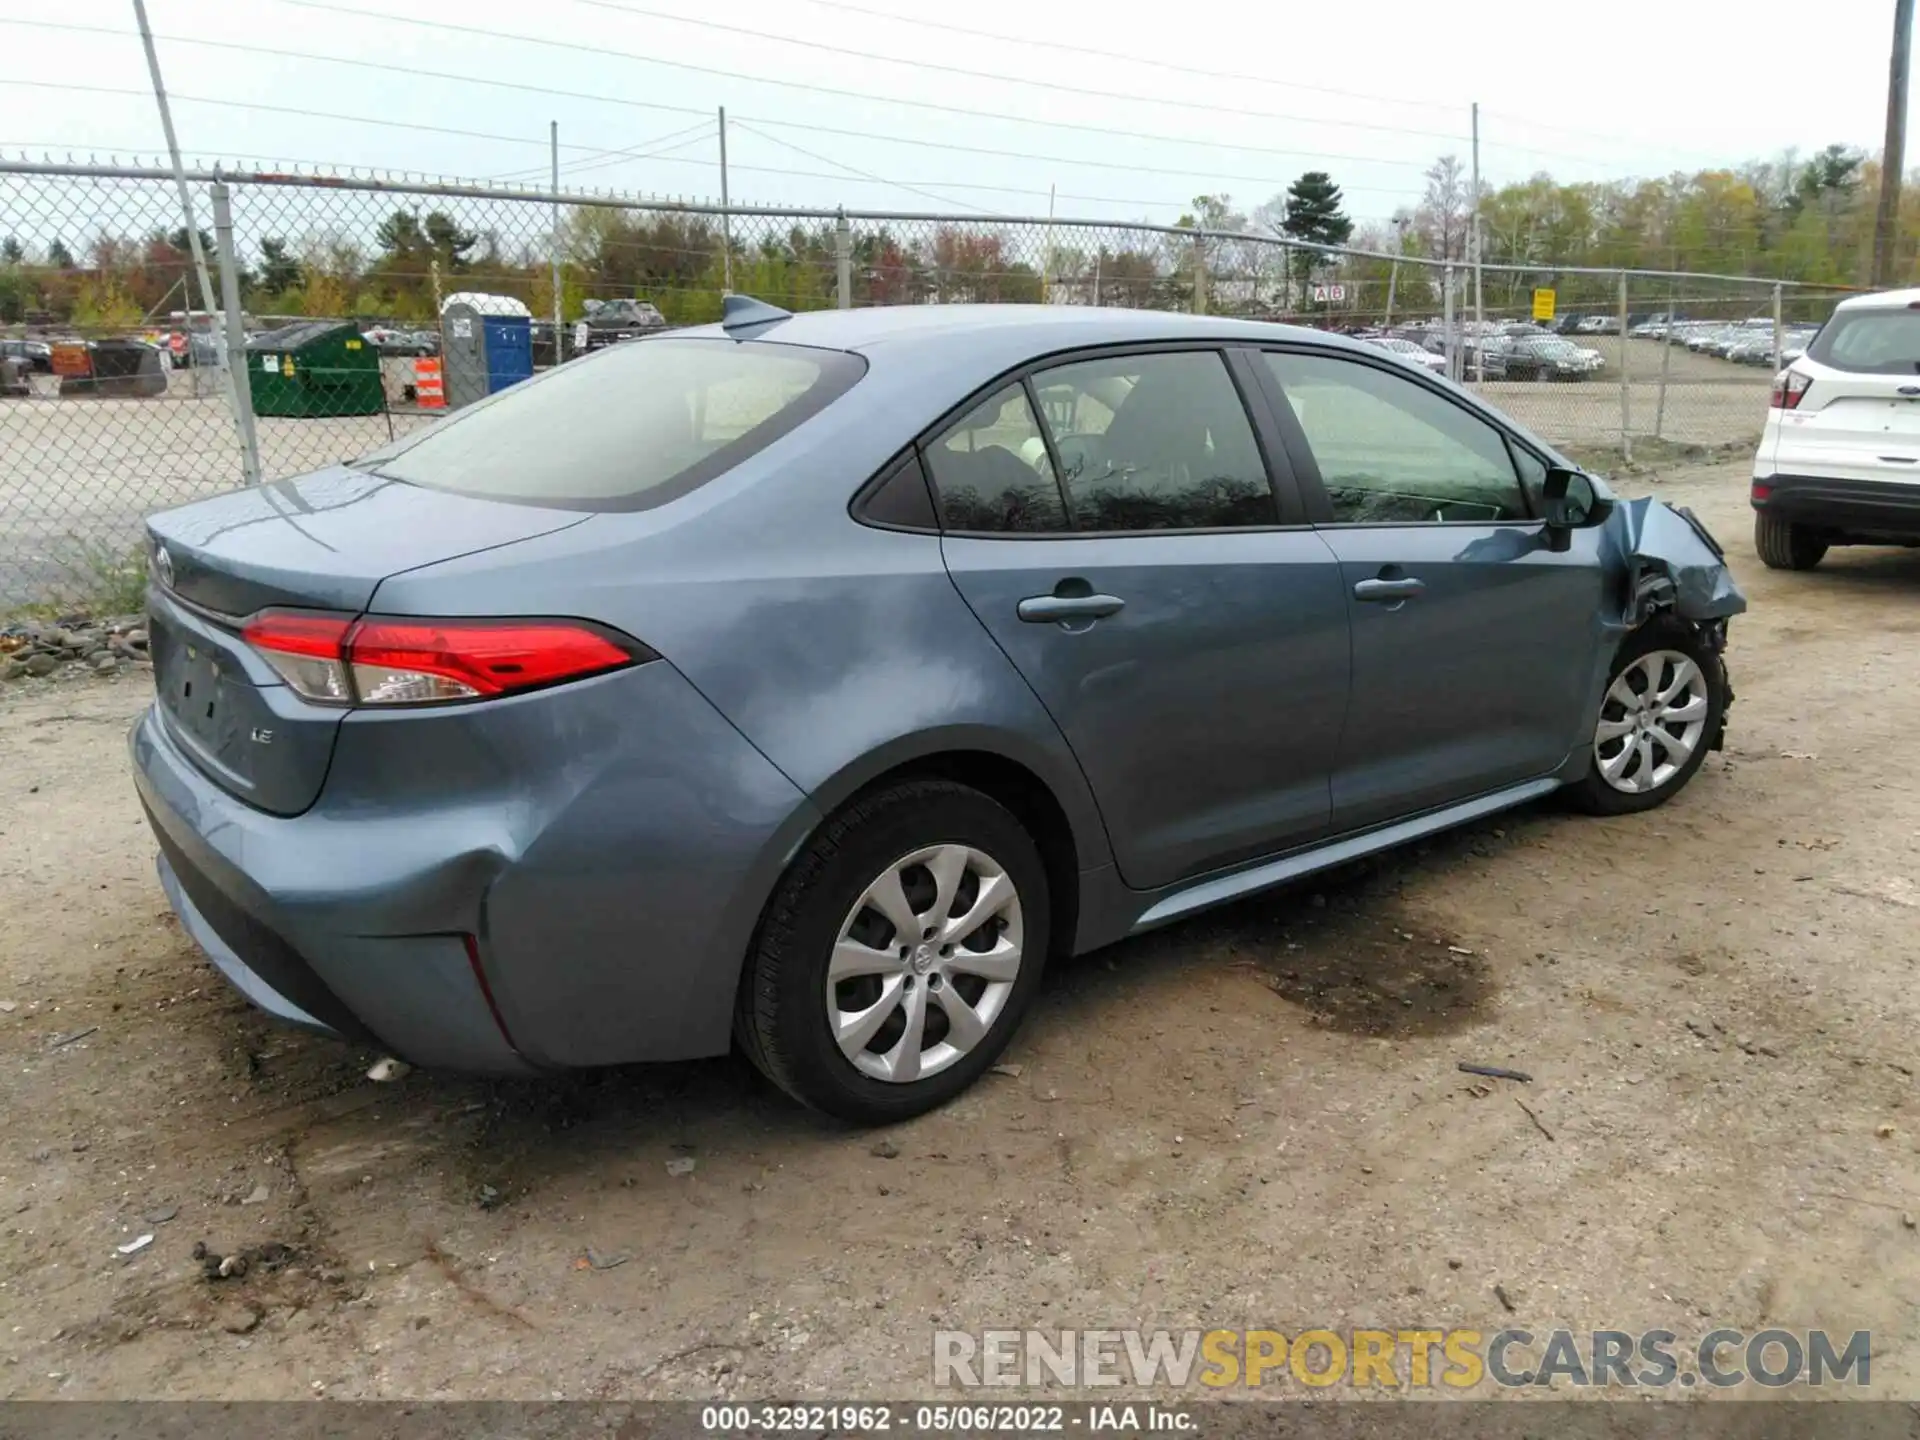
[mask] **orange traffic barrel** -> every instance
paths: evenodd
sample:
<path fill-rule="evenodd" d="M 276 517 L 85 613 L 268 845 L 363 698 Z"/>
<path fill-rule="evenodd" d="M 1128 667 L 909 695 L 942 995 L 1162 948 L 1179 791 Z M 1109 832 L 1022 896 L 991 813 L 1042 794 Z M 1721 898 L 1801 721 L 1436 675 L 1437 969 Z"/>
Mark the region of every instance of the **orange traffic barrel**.
<path fill-rule="evenodd" d="M 435 357 L 421 357 L 414 361 L 414 384 L 417 403 L 423 408 L 445 408 L 446 403 L 441 359 Z"/>

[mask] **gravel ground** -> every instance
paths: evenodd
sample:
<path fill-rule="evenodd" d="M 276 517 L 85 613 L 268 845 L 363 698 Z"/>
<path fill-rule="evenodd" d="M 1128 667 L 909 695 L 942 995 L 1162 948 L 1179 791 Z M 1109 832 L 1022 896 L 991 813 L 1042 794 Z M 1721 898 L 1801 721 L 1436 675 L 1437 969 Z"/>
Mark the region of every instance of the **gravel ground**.
<path fill-rule="evenodd" d="M 362 1078 L 370 1056 L 266 1026 L 199 960 L 166 913 L 125 769 L 124 728 L 148 696 L 136 676 L 0 686 L 0 1397 L 892 1397 L 928 1394 L 933 1327 L 1135 1325 L 1667 1327 L 1694 1337 L 1715 1325 L 1872 1330 L 1874 1394 L 1920 1399 L 1920 1145 L 1913 970 L 1920 823 L 1913 653 L 1920 553 L 1838 552 L 1810 575 L 1763 572 L 1748 543 L 1743 467 L 1723 463 L 1628 479 L 1698 508 L 1723 537 L 1754 609 L 1734 626 L 1731 744 L 1672 806 L 1644 817 L 1595 822 L 1542 806 L 1510 814 L 1328 882 L 1255 900 L 1057 969 L 1000 1073 L 944 1111 L 879 1136 L 840 1130 L 784 1104 L 734 1059 L 505 1086 L 418 1074 L 385 1086 Z M 208 1282 L 192 1250 L 202 1240 L 219 1256 L 259 1246 L 246 1276 Z M 1533 1084 L 1474 1081 L 1460 1060 L 1531 1071 Z"/>

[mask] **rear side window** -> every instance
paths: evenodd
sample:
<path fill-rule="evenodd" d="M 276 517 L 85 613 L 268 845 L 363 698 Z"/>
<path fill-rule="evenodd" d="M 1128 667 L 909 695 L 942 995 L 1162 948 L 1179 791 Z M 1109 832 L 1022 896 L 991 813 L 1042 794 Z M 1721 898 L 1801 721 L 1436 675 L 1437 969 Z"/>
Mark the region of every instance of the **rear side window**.
<path fill-rule="evenodd" d="M 1912 375 L 1920 372 L 1920 311 L 1908 309 L 1836 311 L 1806 350 L 1807 358 L 1835 369 L 1858 373 Z"/>
<path fill-rule="evenodd" d="M 470 407 L 355 463 L 377 475 L 426 487 L 510 502 L 586 510 L 634 510 L 666 502 L 734 467 L 844 394 L 864 373 L 865 361 L 848 352 L 722 339 L 633 340 L 566 364 Z"/>
<path fill-rule="evenodd" d="M 1016 383 L 999 390 L 969 411 L 927 448 L 924 455 L 937 493 L 945 527 L 953 531 L 983 533 L 1057 532 L 1066 529 L 1065 511 L 1058 482 L 1041 430 L 1022 386 Z"/>
<path fill-rule="evenodd" d="M 1069 364 L 1036 373 L 1032 382 L 1053 438 L 1076 528 L 1089 533 L 1276 525 L 1280 518 L 1252 427 L 1222 356 L 1213 350 L 1157 354 L 1134 354 Z"/>

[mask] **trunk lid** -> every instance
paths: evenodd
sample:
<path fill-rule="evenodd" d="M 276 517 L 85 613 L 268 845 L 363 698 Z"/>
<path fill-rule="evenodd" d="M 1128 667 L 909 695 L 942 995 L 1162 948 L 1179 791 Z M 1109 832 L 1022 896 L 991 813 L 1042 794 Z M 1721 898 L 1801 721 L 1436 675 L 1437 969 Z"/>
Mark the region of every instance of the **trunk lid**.
<path fill-rule="evenodd" d="M 1796 409 L 1781 411 L 1773 463 L 1778 472 L 1834 479 L 1920 483 L 1920 375 L 1852 374 L 1802 358 L 1794 368 L 1811 378 L 1807 393 Z"/>
<path fill-rule="evenodd" d="M 587 521 L 589 514 L 490 501 L 412 486 L 342 467 L 225 495 L 159 514 L 148 521 L 150 547 L 149 638 L 158 705 L 168 734 L 205 774 L 231 793 L 274 814 L 299 814 L 319 795 L 344 709 L 313 704 L 296 695 L 240 637 L 245 618 L 267 607 L 305 608 L 354 615 L 364 611 L 380 581 L 400 572 L 543 535 Z"/>

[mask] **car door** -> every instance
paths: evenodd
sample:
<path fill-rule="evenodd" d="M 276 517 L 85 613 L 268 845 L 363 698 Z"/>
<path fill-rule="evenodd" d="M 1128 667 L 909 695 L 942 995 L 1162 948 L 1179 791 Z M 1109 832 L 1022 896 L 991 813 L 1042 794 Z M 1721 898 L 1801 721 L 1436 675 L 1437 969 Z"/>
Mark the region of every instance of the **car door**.
<path fill-rule="evenodd" d="M 941 509 L 946 563 L 960 593 L 1041 699 L 1073 749 L 1101 809 L 1123 881 L 1142 890 L 1322 837 L 1330 826 L 1330 779 L 1347 698 L 1349 623 L 1338 567 L 1329 546 L 1305 523 L 1282 458 L 1263 451 L 1242 394 L 1256 384 L 1249 359 L 1213 347 L 1103 353 L 1049 366 L 995 390 L 922 448 Z"/>
<path fill-rule="evenodd" d="M 1277 348 L 1263 352 L 1261 374 L 1275 386 L 1275 407 L 1309 513 L 1338 557 L 1352 618 L 1353 670 L 1349 707 L 1332 786 L 1335 831 L 1361 830 L 1554 771 L 1582 736 L 1600 631 L 1604 584 L 1596 530 L 1574 532 L 1570 548 L 1556 552 L 1536 514 L 1544 462 L 1485 415 L 1441 388 L 1356 357 Z"/>

